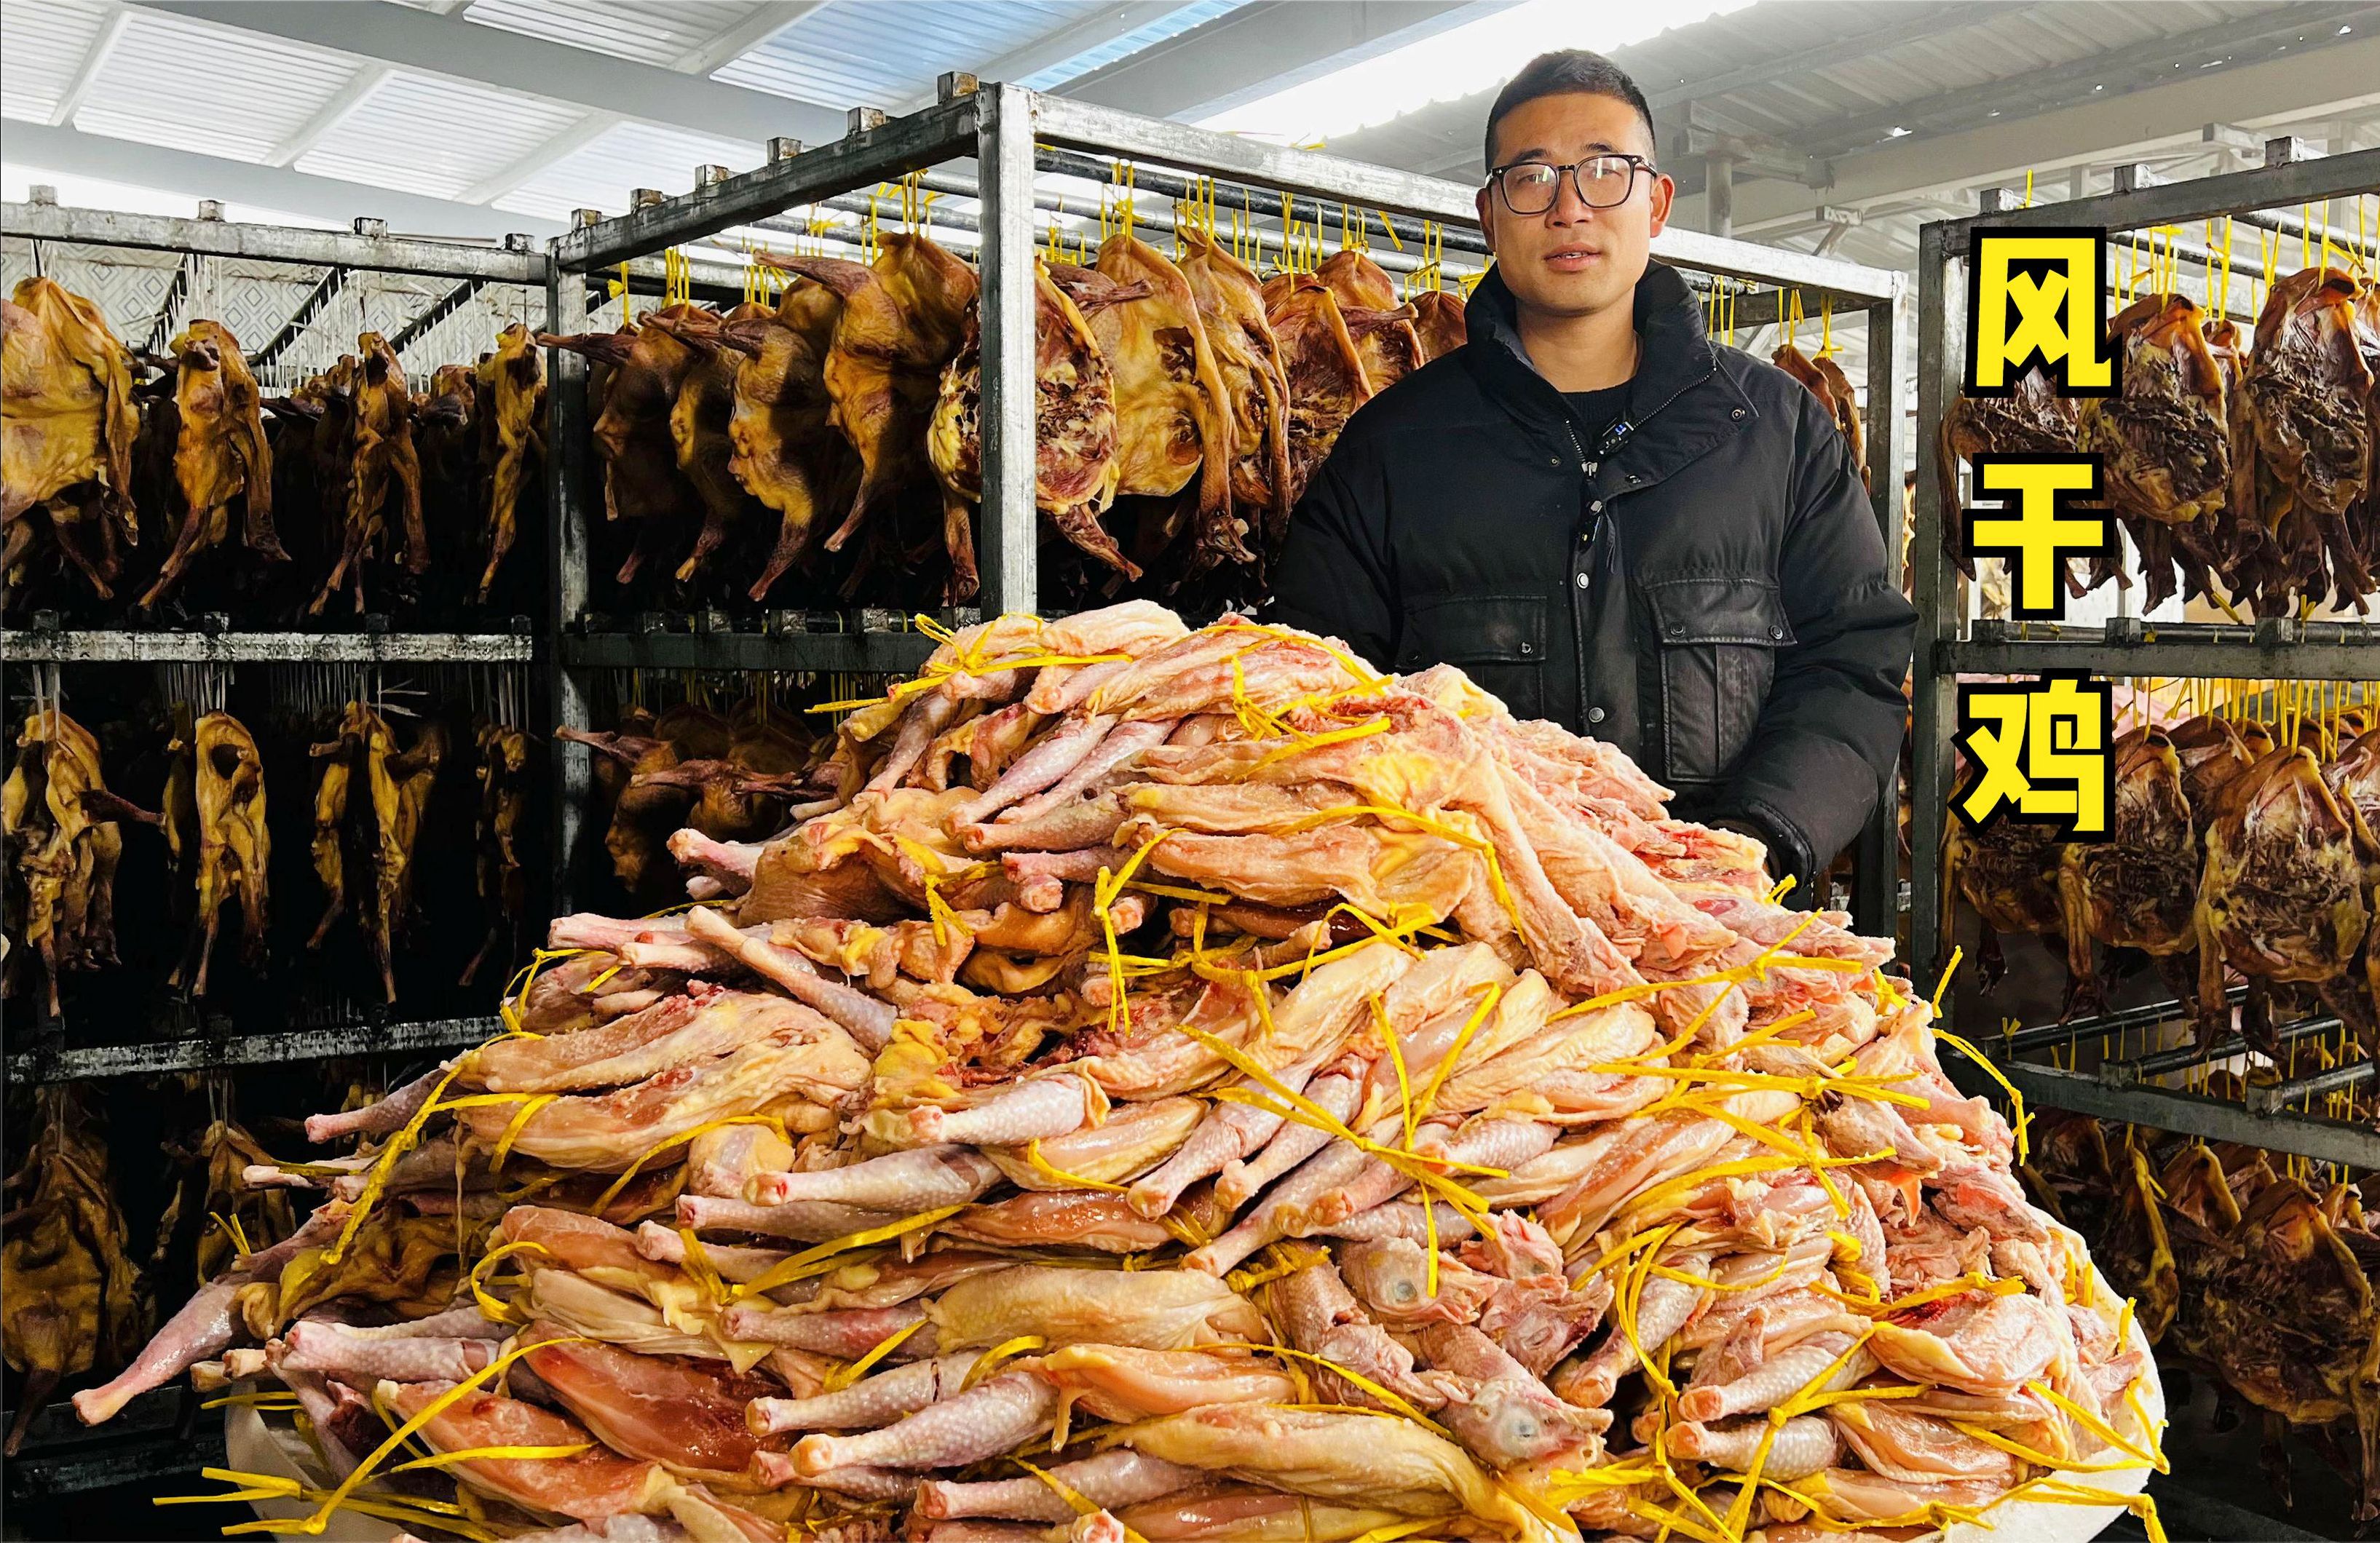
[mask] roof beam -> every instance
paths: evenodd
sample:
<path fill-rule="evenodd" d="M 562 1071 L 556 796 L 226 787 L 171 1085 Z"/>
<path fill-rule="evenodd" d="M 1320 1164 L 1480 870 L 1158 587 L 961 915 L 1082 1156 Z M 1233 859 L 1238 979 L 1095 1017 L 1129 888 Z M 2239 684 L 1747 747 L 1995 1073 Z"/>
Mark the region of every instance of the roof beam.
<path fill-rule="evenodd" d="M 670 67 L 681 73 L 706 76 L 832 0 L 771 0 L 754 6 L 739 23 L 718 33 L 676 58 Z"/>
<path fill-rule="evenodd" d="M 395 73 L 393 66 L 369 65 L 358 70 L 348 85 L 331 99 L 299 128 L 271 150 L 264 163 L 273 166 L 286 166 L 295 163 L 355 110 L 384 81 Z"/>
<path fill-rule="evenodd" d="M 1291 86 L 1502 7 L 1496 0 L 1348 0 L 1340 4 L 1308 4 L 1294 0 L 1259 0 L 1058 88 L 1060 95 L 1159 117 L 1195 118 Z"/>
<path fill-rule="evenodd" d="M 562 233 L 559 223 L 480 206 L 376 187 L 358 183 L 43 125 L 11 120 L 5 132 L 8 160 L 32 169 L 249 204 L 346 226 L 356 216 L 384 218 L 393 232 L 438 237 L 493 240 L 516 231 L 541 238 Z"/>
<path fill-rule="evenodd" d="M 1982 185 L 2021 184 L 2026 168 L 2066 166 L 2082 155 L 2095 163 L 2120 163 L 2170 143 L 2199 140 L 2205 122 L 2208 86 L 2203 78 L 2180 78 L 2163 85 L 2037 114 L 2009 117 L 1961 132 L 1892 141 L 1863 153 L 1833 160 L 1835 181 L 1826 199 L 1831 205 L 1858 206 L 1937 193 L 1956 193 Z M 2380 36 L 2359 33 L 2330 47 L 2299 51 L 2222 72 L 2226 101 L 2255 103 L 2259 111 L 2234 119 L 2248 127 L 2380 104 Z M 1755 182 L 1735 189 L 1736 228 L 1739 236 L 1789 219 L 1806 218 L 1808 191 L 1784 183 Z"/>
<path fill-rule="evenodd" d="M 106 17 L 79 65 L 72 79 L 52 112 L 49 121 L 52 126 L 62 126 L 69 123 L 88 95 L 99 73 L 119 41 L 129 21 L 129 13 L 119 7 Z"/>
<path fill-rule="evenodd" d="M 681 128 L 759 143 L 781 134 L 816 142 L 841 137 L 845 126 L 839 113 L 753 90 L 686 76 L 672 68 L 644 64 L 398 5 L 355 5 L 337 0 L 134 0 L 149 8 L 433 74 Z"/>

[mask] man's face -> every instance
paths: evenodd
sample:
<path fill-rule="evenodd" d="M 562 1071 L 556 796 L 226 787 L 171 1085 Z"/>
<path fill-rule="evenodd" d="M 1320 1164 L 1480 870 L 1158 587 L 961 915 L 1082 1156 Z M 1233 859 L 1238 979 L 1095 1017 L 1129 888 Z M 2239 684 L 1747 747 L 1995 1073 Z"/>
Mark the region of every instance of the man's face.
<path fill-rule="evenodd" d="M 1650 239 L 1665 227 L 1674 190 L 1670 178 L 1646 174 L 1633 177 L 1626 200 L 1612 208 L 1589 208 L 1571 175 L 1560 176 L 1551 209 L 1537 214 L 1515 214 L 1493 183 L 1477 195 L 1482 227 L 1505 283 L 1524 307 L 1552 316 L 1586 316 L 1625 303 L 1646 268 Z M 1529 160 L 1564 166 L 1601 154 L 1632 154 L 1651 161 L 1654 145 L 1633 107 L 1615 96 L 1572 92 L 1536 99 L 1510 112 L 1497 127 L 1496 166 Z"/>

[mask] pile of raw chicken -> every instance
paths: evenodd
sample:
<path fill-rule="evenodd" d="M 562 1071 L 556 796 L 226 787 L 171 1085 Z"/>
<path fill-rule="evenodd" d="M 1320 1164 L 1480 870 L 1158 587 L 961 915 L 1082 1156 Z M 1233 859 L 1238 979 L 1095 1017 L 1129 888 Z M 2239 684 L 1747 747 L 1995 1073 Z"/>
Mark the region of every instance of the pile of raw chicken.
<path fill-rule="evenodd" d="M 6 424 L 1 566 L 11 607 L 38 603 L 83 611 L 126 589 L 137 612 L 152 613 L 178 598 L 197 609 L 237 609 L 282 622 L 323 612 L 335 596 L 365 611 L 369 573 L 380 610 L 391 609 L 392 588 L 407 607 L 452 610 L 521 598 L 504 566 L 522 529 L 522 493 L 537 486 L 541 452 L 543 361 L 528 329 L 514 324 L 475 365 L 440 366 L 417 395 L 388 338 L 369 332 L 329 370 L 283 397 L 266 397 L 230 329 L 212 319 L 192 319 L 163 356 L 128 350 L 94 304 L 44 277 L 28 277 L 0 307 L 6 339 L 0 405 Z M 194 570 L 201 575 L 195 595 L 182 587 Z"/>
<path fill-rule="evenodd" d="M 2151 607 L 2179 593 L 2264 617 L 2300 616 L 2301 603 L 2364 610 L 2380 577 L 2380 288 L 2345 269 L 2316 266 L 2273 282 L 2251 338 L 2179 293 L 2143 295 L 2108 322 L 2107 351 L 2120 359 L 2119 395 L 2080 400 L 2060 394 L 2037 365 L 2003 398 L 1960 396 L 1943 418 L 1937 450 L 1946 548 L 1963 573 L 1975 576 L 1959 531 L 1956 471 L 1962 458 L 1980 453 L 2096 452 L 2106 458 L 2106 500 L 2137 551 Z M 2123 574 L 2112 552 L 2068 572 L 2077 596 Z"/>
<path fill-rule="evenodd" d="M 236 910 L 237 951 L 252 970 L 266 967 L 272 862 L 264 753 L 249 728 L 231 713 L 173 706 L 161 812 L 145 811 L 105 787 L 98 737 L 51 699 L 37 704 L 23 721 L 9 775 L 0 786 L 0 828 L 8 848 L 0 870 L 0 917 L 5 917 L 7 955 L 0 966 L 0 995 L 29 1001 L 36 1017 L 60 1018 L 62 976 L 117 966 L 114 895 L 127 826 L 160 826 L 188 934 L 165 983 L 192 998 L 205 997 L 226 910 Z M 396 1000 L 395 960 L 421 905 L 416 891 L 417 859 L 433 788 L 452 760 L 446 724 L 433 717 L 401 735 L 387 714 L 361 701 L 349 701 L 324 741 L 306 746 L 316 772 L 308 850 L 323 905 L 307 947 L 320 950 L 347 916 L 361 933 L 385 1000 Z M 461 979 L 467 986 L 484 964 L 517 952 L 528 890 L 521 842 L 528 802 L 530 741 L 522 730 L 483 716 L 472 725 L 476 807 L 471 837 L 474 882 L 488 930 Z"/>
<path fill-rule="evenodd" d="M 251 1166 L 246 1182 L 322 1193 L 291 1236 L 246 1248 L 114 1381 L 76 1396 L 90 1422 L 185 1371 L 271 1410 L 294 1407 L 328 1472 L 313 1486 L 235 1474 L 230 1496 L 361 1509 L 422 1537 L 943 1538 L 1812 1537 L 1839 1528 L 1928 1528 L 2008 1501 L 2114 1504 L 2094 1480 L 2155 1457 L 2155 1374 L 2078 1236 L 2029 1204 L 2011 1169 L 2022 1139 L 1945 1077 L 1929 1007 L 1882 970 L 1889 946 L 1777 904 L 1756 843 L 1665 816 L 1663 791 L 1612 749 L 1509 714 L 1452 669 L 1384 679 L 1323 639 L 1232 618 L 1197 631 L 1139 601 L 1051 622 L 1010 617 L 950 636 L 917 677 L 845 717 L 787 831 L 750 845 L 679 833 L 693 907 L 646 920 L 565 916 L 505 1007 L 514 1031 L 363 1106 L 310 1120 L 308 1136 L 350 1153 Z"/>
<path fill-rule="evenodd" d="M 2044 1117 L 2025 1176 L 2043 1207 L 2083 1234 L 2115 1285 L 2137 1299 L 2140 1330 L 2170 1360 L 2216 1383 L 2218 1429 L 2235 1424 L 2244 1404 L 2257 1411 L 2264 1422 L 2265 1475 L 2285 1506 L 2294 1498 L 2287 1436 L 2294 1434 L 2349 1479 L 2358 1523 L 2380 1517 L 2380 1386 L 2374 1375 L 2380 1329 L 2373 1281 L 2380 1270 L 2380 1236 L 2351 1183 L 2320 1183 L 2310 1171 L 2275 1173 L 2272 1153 L 2228 1143 L 2210 1144 L 2061 1113 Z"/>
<path fill-rule="evenodd" d="M 816 593 L 917 604 L 921 573 L 953 605 L 978 593 L 972 509 L 981 499 L 979 298 L 976 271 L 921 234 L 887 234 L 873 262 L 755 255 L 794 278 L 773 308 L 749 301 L 722 314 L 687 303 L 668 304 L 610 332 L 540 339 L 588 356 L 594 448 L 603 464 L 603 505 L 623 587 L 662 575 L 692 589 L 758 570 L 740 597 L 761 601 L 797 566 Z M 1211 235 L 1185 226 L 1175 259 L 1123 231 L 1105 241 L 1093 267 L 1035 260 L 1036 503 L 1075 561 L 1054 565 L 1043 589 L 1057 600 L 1115 593 L 1149 572 L 1176 587 L 1208 576 L 1256 578 L 1284 538 L 1290 507 L 1356 406 L 1464 337 L 1461 297 L 1433 291 L 1401 305 L 1392 280 L 1359 249 L 1265 282 Z"/>
<path fill-rule="evenodd" d="M 2202 1051 L 2226 1044 L 2234 1023 L 2229 982 L 2235 973 L 2247 983 L 2237 1027 L 2247 1047 L 2277 1059 L 2281 1028 L 2320 1006 L 2338 1017 L 2366 1053 L 2380 1054 L 2380 955 L 2374 946 L 2380 890 L 2380 734 L 2370 704 L 2320 715 L 2296 711 L 2281 687 L 2269 723 L 2245 716 L 2248 701 L 2168 726 L 2141 726 L 2119 737 L 2114 747 L 2113 833 L 2107 841 L 2065 844 L 2047 827 L 2003 821 L 1978 834 L 1955 820 L 1945 846 L 1942 936 L 1948 944 L 1959 898 L 1975 910 L 1983 931 L 1980 979 L 1988 986 L 2005 970 L 1998 933 L 2038 934 L 2067 966 L 2065 1017 L 2104 1009 L 2107 985 L 2124 959 L 2145 954 L 2189 1013 Z"/>

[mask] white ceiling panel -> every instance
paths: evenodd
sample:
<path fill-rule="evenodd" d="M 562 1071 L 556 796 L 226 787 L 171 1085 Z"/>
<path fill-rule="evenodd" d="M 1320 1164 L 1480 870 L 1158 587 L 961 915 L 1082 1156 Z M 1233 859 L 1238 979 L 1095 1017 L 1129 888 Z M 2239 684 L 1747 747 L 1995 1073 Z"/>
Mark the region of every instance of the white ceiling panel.
<path fill-rule="evenodd" d="M 625 211 L 630 188 L 650 187 L 674 194 L 690 191 L 696 165 L 724 164 L 740 171 L 759 165 L 764 151 L 759 144 L 713 138 L 638 123 L 622 123 L 548 166 L 494 201 L 496 208 L 552 219 L 566 219 L 572 210 L 587 206 L 613 215 Z"/>
<path fill-rule="evenodd" d="M 0 6 L 0 115 L 47 122 L 67 93 L 113 8 L 95 0 L 7 0 Z"/>
<path fill-rule="evenodd" d="M 838 109 L 856 105 L 894 106 L 932 90 L 937 77 L 945 70 L 973 70 L 1020 46 L 1035 42 L 1102 9 L 1094 0 L 873 0 L 864 4 L 828 5 L 809 13 L 713 74 L 713 78 Z"/>
<path fill-rule="evenodd" d="M 165 13 L 134 9 L 73 122 L 85 131 L 261 164 L 352 81 L 359 66 L 346 56 L 254 32 L 211 26 Z"/>
<path fill-rule="evenodd" d="M 740 25 L 759 7 L 747 0 L 673 0 L 667 4 L 653 4 L 647 0 L 476 0 L 464 14 L 472 21 L 640 62 L 665 66 L 695 51 L 711 38 Z"/>
<path fill-rule="evenodd" d="M 537 98 L 401 70 L 387 78 L 294 163 L 301 171 L 436 197 L 454 197 L 511 165 L 586 115 Z"/>

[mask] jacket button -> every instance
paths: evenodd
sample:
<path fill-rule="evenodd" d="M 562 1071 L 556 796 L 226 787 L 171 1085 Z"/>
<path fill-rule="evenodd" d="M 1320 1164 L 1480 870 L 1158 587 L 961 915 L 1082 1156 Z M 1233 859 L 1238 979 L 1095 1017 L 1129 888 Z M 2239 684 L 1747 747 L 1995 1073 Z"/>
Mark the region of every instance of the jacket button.
<path fill-rule="evenodd" d="M 1575 580 L 1576 586 L 1583 590 L 1590 587 L 1591 581 L 1590 576 L 1586 572 L 1581 572 L 1576 575 Z"/>
<path fill-rule="evenodd" d="M 1739 407 L 1730 411 L 1730 418 L 1737 421 L 1742 420 L 1746 415 L 1744 409 Z"/>
<path fill-rule="evenodd" d="M 1599 723 L 1603 721 L 1606 716 L 1605 710 L 1598 705 L 1588 709 L 1586 715 L 1586 720 L 1590 723 Z"/>
<path fill-rule="evenodd" d="M 1561 459 L 1558 456 L 1551 456 L 1548 461 L 1548 465 L 1558 468 L 1561 465 Z"/>
<path fill-rule="evenodd" d="M 1769 630 L 1769 634 L 1773 641 L 1781 641 L 1785 635 L 1783 627 L 1772 626 Z"/>
<path fill-rule="evenodd" d="M 1643 480 L 1641 475 L 1637 474 L 1629 474 L 1628 480 L 1631 485 L 1634 485 L 1639 483 Z"/>
<path fill-rule="evenodd" d="M 1518 651 L 1524 657 L 1528 657 L 1534 654 L 1534 645 L 1525 641 L 1520 644 Z"/>
<path fill-rule="evenodd" d="M 1673 636 L 1682 635 L 1685 629 L 1682 621 L 1670 621 L 1668 626 L 1669 633 Z"/>

